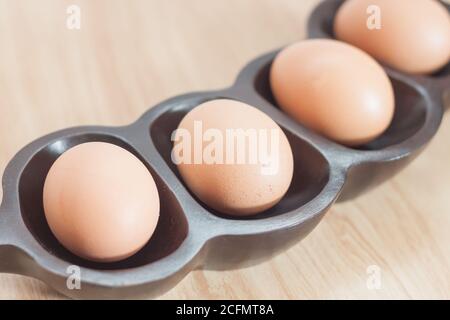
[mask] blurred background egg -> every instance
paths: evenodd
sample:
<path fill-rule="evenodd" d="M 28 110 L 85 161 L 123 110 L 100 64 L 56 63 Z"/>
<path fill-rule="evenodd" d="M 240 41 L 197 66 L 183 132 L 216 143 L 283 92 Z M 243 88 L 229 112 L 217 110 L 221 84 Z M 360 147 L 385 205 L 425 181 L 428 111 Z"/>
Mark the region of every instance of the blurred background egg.
<path fill-rule="evenodd" d="M 64 153 L 55 161 L 46 177 L 43 194 L 45 216 L 51 230 L 60 243 L 71 252 L 85 259 L 98 262 L 109 262 L 118 261 L 129 257 L 138 251 L 148 242 L 154 231 L 158 221 L 160 204 L 156 185 L 149 171 L 143 163 L 130 152 L 116 145 L 102 142 L 90 142 L 75 146 Z"/>
<path fill-rule="evenodd" d="M 275 99 L 280 108 L 300 123 L 337 142 L 350 146 L 356 146 L 369 142 L 383 133 L 391 123 L 394 112 L 394 97 L 393 88 L 389 78 L 381 66 L 371 57 L 359 49 L 344 43 L 333 40 L 306 40 L 294 44 L 281 51 L 274 60 L 271 68 L 270 77 L 271 88 Z"/>
<path fill-rule="evenodd" d="M 181 176 L 188 187 L 203 203 L 221 213 L 230 215 L 243 216 L 253 215 L 266 210 L 276 205 L 288 190 L 293 176 L 293 154 L 288 140 L 281 128 L 266 114 L 247 104 L 232 100 L 220 99 L 206 102 L 191 110 L 181 121 L 174 137 L 175 142 L 172 155 Z M 236 133 L 240 130 L 247 132 L 248 128 L 257 132 L 266 132 L 270 138 L 266 140 L 258 139 L 263 144 L 256 147 L 260 150 L 266 147 L 273 156 L 270 166 L 275 164 L 273 172 L 264 172 L 269 168 L 267 162 L 259 156 L 256 162 L 250 162 L 249 155 L 254 146 L 247 142 L 251 141 L 247 137 L 244 150 L 246 159 L 240 164 L 237 159 L 239 151 L 227 144 L 231 141 L 237 146 L 239 138 L 229 139 L 227 133 L 231 130 Z M 201 138 L 202 133 L 197 129 L 200 122 L 205 139 L 200 144 L 202 150 L 207 153 L 207 146 L 214 142 L 211 135 L 207 137 L 207 132 L 216 134 L 214 138 L 215 142 L 222 141 L 223 148 L 217 148 L 214 152 L 214 156 L 217 161 L 208 161 L 204 156 L 199 162 L 195 163 L 196 144 Z M 272 132 L 276 133 L 278 137 L 278 143 L 274 143 Z M 230 162 L 226 159 L 231 156 L 234 161 Z M 222 157 L 215 157 L 220 153 Z"/>
<path fill-rule="evenodd" d="M 377 59 L 401 71 L 414 74 L 425 74 L 434 72 L 445 66 L 450 61 L 450 15 L 447 9 L 436 0 L 347 0 L 340 6 L 334 21 L 334 31 L 337 39 L 350 43 L 364 50 Z M 380 27 L 376 28 L 377 19 Z"/>

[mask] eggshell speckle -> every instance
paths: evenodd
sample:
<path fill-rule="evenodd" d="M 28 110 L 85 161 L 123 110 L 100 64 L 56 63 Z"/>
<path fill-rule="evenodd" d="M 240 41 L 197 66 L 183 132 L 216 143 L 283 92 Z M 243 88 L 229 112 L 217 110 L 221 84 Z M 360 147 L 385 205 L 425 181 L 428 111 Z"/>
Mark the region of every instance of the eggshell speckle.
<path fill-rule="evenodd" d="M 203 103 L 192 110 L 184 117 L 179 125 L 178 129 L 185 129 L 195 137 L 194 126 L 195 121 L 201 121 L 204 130 L 215 129 L 226 137 L 226 130 L 235 129 L 276 130 L 279 134 L 279 148 L 275 150 L 279 165 L 276 174 L 270 175 L 262 174 L 262 168 L 264 164 L 258 163 L 254 164 L 250 163 L 238 164 L 216 163 L 210 164 L 206 163 L 196 164 L 181 163 L 177 165 L 180 174 L 188 187 L 203 203 L 221 213 L 238 216 L 245 216 L 257 214 L 270 208 L 277 204 L 287 191 L 292 180 L 294 167 L 292 151 L 289 142 L 281 128 L 269 117 L 264 113 L 253 107 L 244 103 L 232 100 L 220 99 Z M 189 152 L 193 155 L 194 151 L 194 141 Z M 178 155 L 174 154 L 176 162 Z"/>

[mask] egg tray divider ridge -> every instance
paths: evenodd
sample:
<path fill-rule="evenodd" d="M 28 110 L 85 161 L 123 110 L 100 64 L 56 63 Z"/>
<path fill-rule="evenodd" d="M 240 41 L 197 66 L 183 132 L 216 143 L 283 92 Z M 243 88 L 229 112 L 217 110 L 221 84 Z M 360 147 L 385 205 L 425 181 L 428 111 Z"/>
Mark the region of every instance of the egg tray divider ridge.
<path fill-rule="evenodd" d="M 268 75 L 271 63 L 278 51 L 274 51 L 254 60 L 242 70 L 233 86 L 224 90 L 186 94 L 163 102 L 152 108 L 134 123 L 123 127 L 88 126 L 66 129 L 40 138 L 23 148 L 8 164 L 3 177 L 3 201 L 0 208 L 0 271 L 31 276 L 41 280 L 65 295 L 76 298 L 112 298 L 155 297 L 165 292 L 178 283 L 187 273 L 196 268 L 219 270 L 238 268 L 255 264 L 285 250 L 305 237 L 318 223 L 334 202 L 353 198 L 391 177 L 419 154 L 438 130 L 444 111 L 443 95 L 450 87 L 450 69 L 449 65 L 436 75 L 428 77 L 411 76 L 386 68 L 395 88 L 396 109 L 393 123 L 383 136 L 371 143 L 357 149 L 341 146 L 303 127 L 277 108 L 271 95 Z M 75 145 L 92 141 L 101 141 L 116 144 L 135 154 L 150 170 L 157 184 L 161 203 L 160 219 L 154 235 L 145 247 L 135 255 L 123 261 L 105 264 L 90 262 L 77 257 L 60 245 L 49 229 L 45 219 L 42 201 L 42 190 L 47 172 L 58 156 Z M 294 154 L 294 174 L 291 186 L 284 198 L 273 208 L 252 218 L 235 218 L 224 216 L 205 206 L 192 195 L 182 181 L 170 159 L 171 146 L 170 135 L 185 114 L 200 103 L 217 98 L 228 98 L 248 103 L 269 115 L 286 133 Z M 308 25 L 310 37 L 332 38 L 332 20 L 341 0 L 332 0 L 321 3 L 312 14 Z M 66 284 L 72 264 L 80 266 L 81 290 L 69 290 Z"/>

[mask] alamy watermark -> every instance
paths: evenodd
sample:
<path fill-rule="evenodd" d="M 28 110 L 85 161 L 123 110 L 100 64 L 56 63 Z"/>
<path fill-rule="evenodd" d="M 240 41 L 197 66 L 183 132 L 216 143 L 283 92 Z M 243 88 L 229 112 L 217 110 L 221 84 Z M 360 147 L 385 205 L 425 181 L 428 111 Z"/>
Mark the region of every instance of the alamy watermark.
<path fill-rule="evenodd" d="M 72 30 L 80 30 L 81 28 L 81 8 L 77 5 L 71 5 L 67 7 L 66 12 L 67 13 L 66 24 L 67 29 Z"/>
<path fill-rule="evenodd" d="M 172 149 L 171 158 L 174 164 L 224 164 L 228 165 L 243 164 L 247 164 L 260 165 L 261 175 L 277 175 L 279 168 L 279 161 L 280 129 L 231 129 L 221 130 L 214 128 L 209 128 L 204 130 L 203 121 L 194 121 L 194 125 L 193 132 L 183 128 L 176 129 L 171 135 L 171 139 L 174 143 L 174 148 Z"/>
<path fill-rule="evenodd" d="M 380 30 L 382 27 L 381 13 L 381 9 L 379 6 L 375 5 L 370 5 L 369 7 L 368 5 L 366 12 L 369 16 L 366 23 L 368 29 L 371 30 Z"/>
<path fill-rule="evenodd" d="M 81 269 L 79 266 L 75 265 L 70 265 L 66 270 L 66 274 L 68 275 L 66 281 L 66 287 L 70 290 L 81 290 Z"/>
<path fill-rule="evenodd" d="M 380 290 L 382 285 L 382 277 L 381 268 L 377 265 L 371 265 L 367 267 L 366 272 L 368 276 L 367 278 L 366 285 L 367 289 L 372 290 Z"/>

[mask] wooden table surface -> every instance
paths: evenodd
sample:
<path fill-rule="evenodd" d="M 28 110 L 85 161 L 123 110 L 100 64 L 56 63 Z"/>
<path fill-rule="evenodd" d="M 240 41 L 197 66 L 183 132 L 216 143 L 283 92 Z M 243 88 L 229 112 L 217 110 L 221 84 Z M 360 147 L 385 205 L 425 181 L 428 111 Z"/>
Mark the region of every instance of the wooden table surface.
<path fill-rule="evenodd" d="M 162 100 L 185 92 L 220 88 L 229 85 L 245 63 L 260 54 L 304 37 L 307 17 L 319 0 L 130 0 L 71 0 L 0 0 L 0 173 L 19 148 L 38 137 L 65 127 L 91 124 L 120 125 L 132 122 L 149 107 Z M 399 175 L 370 193 L 351 202 L 335 205 L 315 230 L 303 241 L 278 257 L 252 268 L 225 272 L 194 271 L 162 298 L 189 299 L 226 299 L 393 298 L 450 298 L 450 119 L 447 115 L 439 132 L 424 154 Z M 53 299 L 62 297 L 40 281 L 21 276 L 0 274 L 0 299 Z M 81 30 L 71 30 L 66 27 L 67 7 L 75 3 L 81 8 Z M 379 267 L 380 285 L 375 288 L 366 284 L 372 272 L 371 265 Z"/>

